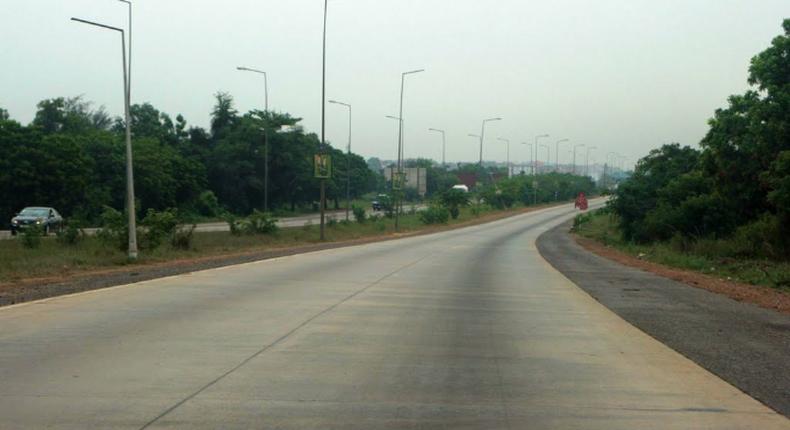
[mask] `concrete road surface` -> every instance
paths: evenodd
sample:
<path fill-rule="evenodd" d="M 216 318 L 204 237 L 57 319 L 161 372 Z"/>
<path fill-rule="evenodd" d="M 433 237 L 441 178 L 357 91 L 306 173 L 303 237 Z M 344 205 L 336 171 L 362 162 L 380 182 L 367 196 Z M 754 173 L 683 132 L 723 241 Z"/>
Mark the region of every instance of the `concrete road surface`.
<path fill-rule="evenodd" d="M 224 268 L 0 309 L 0 429 L 417 429 L 789 429 L 789 421 L 618 318 L 553 269 L 537 253 L 534 242 L 537 235 L 574 214 L 570 205 L 483 225 L 431 235 L 313 253 Z"/>

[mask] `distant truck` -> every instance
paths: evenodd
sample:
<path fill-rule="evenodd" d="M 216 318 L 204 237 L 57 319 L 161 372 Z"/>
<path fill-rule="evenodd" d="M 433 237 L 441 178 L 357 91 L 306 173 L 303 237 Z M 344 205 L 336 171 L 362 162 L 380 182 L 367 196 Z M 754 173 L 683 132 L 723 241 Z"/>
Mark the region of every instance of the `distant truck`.
<path fill-rule="evenodd" d="M 455 185 L 451 188 L 455 190 L 459 190 L 464 191 L 462 192 L 467 193 L 469 192 L 469 188 L 465 185 L 461 184 L 462 185 Z"/>

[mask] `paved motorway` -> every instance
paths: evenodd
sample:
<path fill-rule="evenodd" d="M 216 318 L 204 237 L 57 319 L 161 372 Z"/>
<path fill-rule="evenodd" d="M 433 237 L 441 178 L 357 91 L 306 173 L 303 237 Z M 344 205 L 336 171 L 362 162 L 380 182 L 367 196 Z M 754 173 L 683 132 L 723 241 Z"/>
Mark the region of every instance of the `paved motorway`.
<path fill-rule="evenodd" d="M 536 251 L 535 237 L 574 214 L 569 204 L 488 224 L 443 233 L 325 251 L 212 270 L 0 309 L 0 429 L 249 429 L 701 429 L 789 429 L 789 421 L 617 317 L 553 269 Z"/>

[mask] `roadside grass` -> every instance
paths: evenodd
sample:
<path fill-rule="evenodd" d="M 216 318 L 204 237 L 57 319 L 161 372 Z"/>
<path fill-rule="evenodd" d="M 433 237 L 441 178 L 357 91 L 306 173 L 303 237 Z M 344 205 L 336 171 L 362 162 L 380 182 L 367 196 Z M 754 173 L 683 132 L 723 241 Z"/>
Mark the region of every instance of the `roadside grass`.
<path fill-rule="evenodd" d="M 605 211 L 595 211 L 590 214 L 590 218 L 573 229 L 579 235 L 609 246 L 646 261 L 681 269 L 691 270 L 723 279 L 755 285 L 765 286 L 790 293 L 790 263 L 763 259 L 735 258 L 727 254 L 733 246 L 728 240 L 704 240 L 688 243 L 673 241 L 648 244 L 637 244 L 624 240 L 617 227 L 615 217 Z"/>
<path fill-rule="evenodd" d="M 166 243 L 155 249 L 142 249 L 136 262 L 127 261 L 125 252 L 104 243 L 97 236 L 89 236 L 72 245 L 65 245 L 51 238 L 42 239 L 39 248 L 25 248 L 20 240 L 0 240 L 0 284 L 34 278 L 68 276 L 83 271 L 143 265 L 176 260 L 184 260 L 322 243 L 319 239 L 319 225 L 316 223 L 300 227 L 282 228 L 271 234 L 233 236 L 228 232 L 195 232 L 190 249 L 185 250 L 175 249 Z M 363 223 L 328 222 L 325 229 L 326 242 L 335 242 L 391 235 L 395 233 L 394 219 L 380 217 Z M 400 217 L 400 233 L 444 228 L 445 224 L 433 225 L 422 224 L 417 213 L 406 213 Z M 449 221 L 446 225 L 452 225 L 470 221 L 481 216 L 513 213 L 524 208 L 519 207 L 510 210 L 485 212 L 476 214 L 469 208 L 463 208 L 458 219 Z"/>

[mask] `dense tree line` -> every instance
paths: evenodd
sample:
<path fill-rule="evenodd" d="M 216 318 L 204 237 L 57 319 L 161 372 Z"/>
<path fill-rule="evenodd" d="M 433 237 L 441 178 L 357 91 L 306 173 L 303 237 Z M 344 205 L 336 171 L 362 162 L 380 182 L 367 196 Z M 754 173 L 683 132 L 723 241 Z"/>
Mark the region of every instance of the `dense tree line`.
<path fill-rule="evenodd" d="M 751 59 L 748 82 L 753 87 L 744 94 L 730 96 L 728 107 L 717 110 L 709 123 L 710 127 L 698 150 L 676 144 L 663 146 L 639 161 L 633 176 L 618 188 L 610 205 L 618 217 L 622 232 L 627 239 L 642 242 L 667 240 L 677 236 L 686 240 L 732 238 L 744 243 L 748 252 L 759 256 L 779 258 L 790 258 L 790 245 L 786 242 L 790 235 L 790 19 L 783 22 L 784 34 L 775 38 L 769 48 Z"/>
<path fill-rule="evenodd" d="M 180 114 L 174 119 L 148 103 L 131 106 L 131 127 L 133 138 L 135 185 L 139 213 L 144 214 L 149 209 L 177 208 L 183 213 L 213 216 L 224 210 L 244 215 L 264 206 L 264 133 L 269 146 L 269 208 L 295 209 L 300 206 L 311 206 L 318 198 L 318 180 L 313 178 L 313 156 L 321 146 L 316 134 L 308 134 L 295 127 L 286 132 L 277 132 L 281 126 L 295 126 L 301 120 L 282 113 L 256 111 L 240 114 L 234 109 L 232 97 L 219 92 L 212 114 L 210 130 L 188 125 Z M 89 221 L 96 220 L 105 206 L 123 209 L 125 194 L 125 149 L 123 135 L 125 125 L 121 119 L 113 119 L 102 108 L 94 109 L 90 103 L 78 97 L 45 100 L 39 103 L 34 120 L 26 126 L 12 120 L 4 109 L 0 109 L 0 223 L 5 224 L 15 212 L 26 206 L 36 205 L 53 206 L 69 217 L 78 217 Z M 362 157 L 327 147 L 332 154 L 334 173 L 327 185 L 327 196 L 332 205 L 337 206 L 345 197 L 346 168 L 350 164 L 352 196 L 359 196 L 376 188 L 377 179 Z"/>

